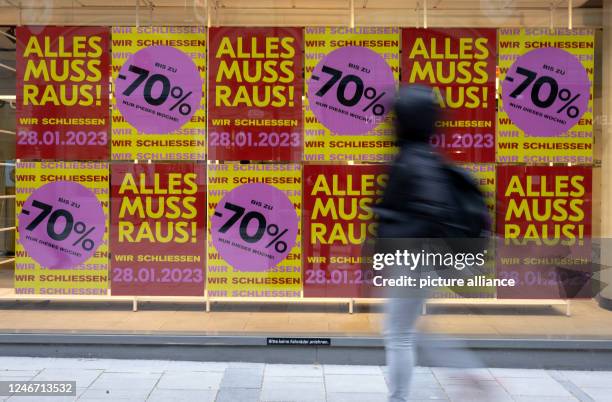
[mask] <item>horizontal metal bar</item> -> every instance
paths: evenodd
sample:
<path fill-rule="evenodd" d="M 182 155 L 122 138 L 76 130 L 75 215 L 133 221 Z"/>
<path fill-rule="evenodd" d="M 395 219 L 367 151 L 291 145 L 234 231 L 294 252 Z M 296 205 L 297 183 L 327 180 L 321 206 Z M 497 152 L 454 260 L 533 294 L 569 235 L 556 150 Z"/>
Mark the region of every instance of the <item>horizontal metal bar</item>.
<path fill-rule="evenodd" d="M 8 130 L 0 130 L 0 134 L 16 135 L 16 132 Z"/>
<path fill-rule="evenodd" d="M 215 346 L 248 346 L 257 345 L 266 346 L 266 335 L 193 335 L 170 333 L 134 334 L 116 333 L 110 328 L 108 333 L 102 334 L 86 333 L 22 332 L 12 333 L 6 330 L 0 333 L 0 344 L 14 343 L 31 344 L 63 344 L 72 345 L 76 344 L 97 345 L 138 345 Z M 452 337 L 427 333 L 425 338 L 418 342 L 428 343 L 437 348 L 451 348 L 459 346 L 483 349 L 511 349 L 576 350 L 598 350 L 603 351 L 612 349 L 612 341 L 604 339 L 591 338 L 583 339 L 548 338 L 508 337 L 492 338 L 482 337 Z M 331 334 L 332 346 L 345 347 L 384 348 L 383 340 L 379 337 L 363 336 L 348 337 Z M 116 300 L 110 299 L 103 301 L 129 301 L 129 299 Z M 310 334 L 303 337 L 310 338 Z"/>
<path fill-rule="evenodd" d="M 0 261 L 0 265 L 2 265 L 10 263 L 15 261 L 15 258 L 12 258 L 8 259 Z"/>
<path fill-rule="evenodd" d="M 13 166 L 17 165 L 15 163 L 1 162 L 0 161 L 0 166 Z"/>
<path fill-rule="evenodd" d="M 12 227 L 10 227 L 0 228 L 0 232 L 14 231 L 17 228 L 14 226 Z"/>
<path fill-rule="evenodd" d="M 451 6 L 447 7 L 430 7 L 430 11 L 432 10 L 436 12 L 455 11 L 475 12 L 486 11 L 550 11 L 550 7 L 534 5 L 535 6 L 528 6 L 490 7 L 485 6 L 481 7 L 455 7 Z M 347 7 L 310 7 L 306 6 L 298 7 L 264 7 L 250 6 L 246 7 L 230 6 L 223 6 L 217 10 L 250 10 L 254 9 L 287 10 L 342 10 L 347 11 Z M 355 9 L 357 10 L 380 11 L 390 10 L 395 11 L 415 11 L 415 6 L 413 6 L 378 7 L 356 7 Z M 156 7 L 160 9 L 167 8 L 175 8 L 173 7 L 162 7 Z M 560 12 L 565 12 L 565 10 L 560 10 Z"/>
<path fill-rule="evenodd" d="M 453 7 L 437 8 L 436 11 L 472 11 L 476 12 L 485 11 L 546 11 L 550 11 L 550 6 L 535 6 L 512 6 L 500 8 L 490 7 L 469 8 Z M 112 9 L 126 11 L 133 11 L 134 6 L 129 6 L 114 5 L 110 6 L 84 6 L 76 8 L 63 6 L 59 7 L 32 6 L 23 8 L 23 10 L 42 10 L 65 11 L 99 11 Z M 246 7 L 226 6 L 217 8 L 217 10 L 312 10 L 316 10 L 327 11 L 331 10 L 342 11 L 348 11 L 347 7 L 310 7 L 306 6 L 296 7 L 287 6 L 283 7 L 256 7 L 250 6 Z M 412 6 L 396 7 L 365 7 L 366 10 L 377 10 L 402 11 L 400 10 L 414 11 L 416 7 Z M 171 10 L 184 10 L 184 6 L 158 6 L 154 9 L 161 12 Z M 363 10 L 364 7 L 358 7 Z"/>
<path fill-rule="evenodd" d="M 229 11 L 311 11 L 330 11 L 347 12 L 347 8 L 343 8 L 331 7 L 327 8 L 317 7 L 299 7 L 294 8 L 288 7 L 258 7 L 251 6 L 247 7 L 225 7 L 217 9 L 222 12 Z M 499 12 L 503 11 L 508 12 L 520 12 L 549 11 L 549 7 L 524 7 L 522 8 L 506 8 L 502 9 L 494 8 L 468 9 L 470 8 L 446 8 L 433 10 L 434 13 L 455 12 L 471 13 L 484 11 L 495 12 Z M 382 8 L 379 7 L 375 8 L 356 8 L 355 12 L 370 12 L 374 11 L 379 12 L 390 11 L 388 12 L 403 11 L 415 12 L 414 7 L 398 7 Z"/>
<path fill-rule="evenodd" d="M 16 195 L 0 195 L 0 199 L 12 199 L 16 198 Z"/>

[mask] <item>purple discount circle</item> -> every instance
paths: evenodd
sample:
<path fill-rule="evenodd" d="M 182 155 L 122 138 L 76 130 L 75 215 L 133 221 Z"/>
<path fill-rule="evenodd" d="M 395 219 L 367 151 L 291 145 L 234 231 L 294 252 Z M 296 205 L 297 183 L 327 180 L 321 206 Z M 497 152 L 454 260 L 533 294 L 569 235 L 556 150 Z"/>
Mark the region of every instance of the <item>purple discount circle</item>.
<path fill-rule="evenodd" d="M 202 94 L 202 81 L 197 67 L 189 56 L 183 52 L 171 46 L 151 46 L 140 50 L 129 57 L 122 67 L 115 82 L 116 104 L 124 118 L 140 132 L 163 134 L 172 132 L 182 127 L 190 119 L 200 106 Z"/>
<path fill-rule="evenodd" d="M 298 219 L 294 206 L 284 192 L 270 185 L 259 183 L 248 183 L 240 186 L 227 193 L 218 204 L 211 219 L 211 227 L 213 244 L 222 258 L 237 270 L 248 272 L 261 272 L 277 265 L 287 256 L 295 244 L 298 231 Z"/>
<path fill-rule="evenodd" d="M 553 48 L 542 48 L 528 52 L 517 59 L 506 74 L 506 78 L 502 83 L 502 97 L 504 108 L 512 122 L 528 135 L 545 137 L 550 136 L 557 136 L 570 130 L 580 119 L 587 110 L 589 104 L 591 83 L 585 68 L 575 56 L 561 49 Z"/>
<path fill-rule="evenodd" d="M 19 233 L 20 241 L 31 258 L 44 267 L 54 269 L 68 269 L 76 266 L 84 262 L 91 257 L 102 242 L 105 229 L 105 216 L 102 205 L 94 193 L 79 183 L 68 181 L 59 181 L 46 184 L 35 190 L 24 203 L 19 218 Z"/>
<path fill-rule="evenodd" d="M 308 83 L 308 98 L 310 107 L 318 120 L 331 131 L 340 134 L 355 135 L 367 133 L 383 122 L 391 107 L 395 91 L 395 79 L 391 68 L 382 56 L 368 48 L 355 46 L 349 46 L 336 49 L 325 56 L 316 66 Z"/>

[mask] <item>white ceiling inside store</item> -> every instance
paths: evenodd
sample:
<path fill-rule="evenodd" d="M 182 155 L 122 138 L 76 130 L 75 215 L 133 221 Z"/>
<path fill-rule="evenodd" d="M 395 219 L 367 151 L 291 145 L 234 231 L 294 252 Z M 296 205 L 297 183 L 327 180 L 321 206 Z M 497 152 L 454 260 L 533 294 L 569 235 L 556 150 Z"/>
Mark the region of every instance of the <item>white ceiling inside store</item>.
<path fill-rule="evenodd" d="M 414 26 L 422 14 L 423 5 L 426 1 L 433 25 L 446 26 L 506 26 L 511 25 L 548 26 L 551 19 L 560 22 L 568 17 L 567 8 L 569 0 L 0 0 L 0 25 L 31 24 L 63 24 L 110 25 L 143 24 L 160 25 L 173 24 L 184 25 L 197 24 L 202 25 L 208 22 L 207 8 L 211 8 L 211 25 L 259 26 L 264 25 L 345 25 L 350 12 L 350 3 L 354 5 L 354 24 L 364 26 L 373 25 Z M 577 26 L 597 26 L 597 11 L 592 7 L 600 8 L 602 0 L 573 0 Z"/>

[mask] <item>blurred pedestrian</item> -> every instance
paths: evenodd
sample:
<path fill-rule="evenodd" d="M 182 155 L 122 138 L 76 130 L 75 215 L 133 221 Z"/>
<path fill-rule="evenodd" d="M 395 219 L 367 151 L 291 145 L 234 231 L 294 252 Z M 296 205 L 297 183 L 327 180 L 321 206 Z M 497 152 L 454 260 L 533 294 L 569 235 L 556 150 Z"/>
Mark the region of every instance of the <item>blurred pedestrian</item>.
<path fill-rule="evenodd" d="M 396 134 L 399 150 L 390 171 L 387 185 L 381 203 L 374 209 L 378 216 L 377 251 L 393 252 L 401 243 L 417 253 L 443 243 L 452 248 L 458 246 L 451 238 L 479 237 L 490 224 L 484 199 L 474 180 L 461 169 L 446 161 L 430 144 L 430 138 L 433 133 L 441 111 L 432 89 L 424 86 L 415 85 L 400 88 L 395 104 L 396 122 Z M 384 330 L 387 363 L 389 371 L 390 402 L 403 402 L 408 400 L 410 383 L 415 359 L 416 330 L 415 323 L 422 309 L 427 290 L 416 288 L 387 289 L 386 316 Z M 458 274 L 452 267 L 436 267 L 434 273 L 431 267 L 420 266 L 413 270 L 387 268 L 387 276 L 412 275 L 418 282 L 419 276 Z M 461 356 L 462 363 L 473 365 L 473 358 Z M 397 239 L 412 239 L 398 243 Z M 394 240 L 385 244 L 385 238 Z M 469 244 L 480 246 L 478 241 Z"/>

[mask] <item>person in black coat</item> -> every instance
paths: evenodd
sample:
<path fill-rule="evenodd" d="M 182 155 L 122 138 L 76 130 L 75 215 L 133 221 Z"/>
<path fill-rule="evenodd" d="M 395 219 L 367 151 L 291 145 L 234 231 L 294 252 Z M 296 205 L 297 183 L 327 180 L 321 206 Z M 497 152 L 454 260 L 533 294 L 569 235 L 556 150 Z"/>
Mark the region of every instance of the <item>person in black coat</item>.
<path fill-rule="evenodd" d="M 389 178 L 382 201 L 375 209 L 379 217 L 378 238 L 440 238 L 443 228 L 441 224 L 450 212 L 449 206 L 453 201 L 447 174 L 442 157 L 433 149 L 429 142 L 435 128 L 435 124 L 440 114 L 440 109 L 430 88 L 418 85 L 400 88 L 395 104 L 397 141 L 400 149 L 390 171 Z"/>
<path fill-rule="evenodd" d="M 412 238 L 425 239 L 443 237 L 443 222 L 448 218 L 453 200 L 443 159 L 432 147 L 429 142 L 440 114 L 440 109 L 432 91 L 429 87 L 416 85 L 400 88 L 395 104 L 397 141 L 400 149 L 391 168 L 387 185 L 381 203 L 374 209 L 378 217 L 377 242 L 384 243 L 385 239 L 401 239 Z M 389 297 L 386 307 L 386 317 L 384 330 L 387 362 L 389 370 L 390 402 L 403 402 L 408 400 L 410 383 L 414 362 L 414 349 L 416 337 L 414 326 L 421 310 L 425 295 L 421 290 L 389 290 Z M 417 275 L 423 275 L 418 269 L 412 272 Z M 394 268 L 388 266 L 387 270 L 393 273 Z M 384 245 L 376 252 L 384 251 Z"/>

